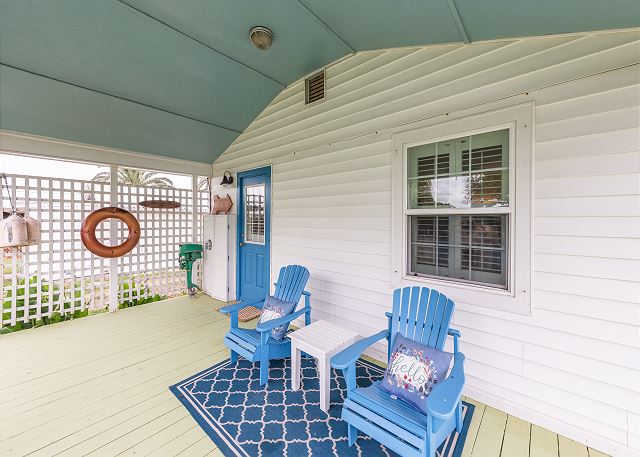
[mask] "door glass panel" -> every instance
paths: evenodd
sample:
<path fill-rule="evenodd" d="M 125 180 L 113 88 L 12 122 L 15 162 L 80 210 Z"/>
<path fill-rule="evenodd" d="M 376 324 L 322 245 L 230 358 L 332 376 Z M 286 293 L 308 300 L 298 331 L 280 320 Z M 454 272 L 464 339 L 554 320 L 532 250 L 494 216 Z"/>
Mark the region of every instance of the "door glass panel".
<path fill-rule="evenodd" d="M 245 198 L 245 239 L 246 243 L 265 244 L 265 184 L 256 185 L 246 186 L 244 190 Z"/>

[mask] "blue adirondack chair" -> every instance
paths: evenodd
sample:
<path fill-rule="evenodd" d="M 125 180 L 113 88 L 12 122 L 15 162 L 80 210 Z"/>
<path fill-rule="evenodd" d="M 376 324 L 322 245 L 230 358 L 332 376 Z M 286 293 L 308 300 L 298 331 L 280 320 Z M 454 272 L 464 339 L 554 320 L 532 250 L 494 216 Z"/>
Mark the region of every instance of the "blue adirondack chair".
<path fill-rule="evenodd" d="M 250 303 L 243 301 L 221 308 L 220 312 L 230 314 L 230 329 L 224 338 L 224 342 L 231 352 L 230 358 L 232 363 L 236 362 L 239 355 L 252 362 L 260 361 L 260 385 L 267 384 L 268 376 L 269 360 L 290 357 L 291 345 L 290 340 L 286 337 L 279 341 L 271 338 L 272 330 L 276 327 L 283 325 L 287 326 L 295 319 L 303 314 L 305 315 L 305 325 L 310 325 L 310 293 L 304 290 L 310 273 L 304 266 L 292 265 L 281 268 L 275 287 L 274 297 L 284 301 L 297 303 L 303 294 L 305 298 L 305 304 L 303 308 L 281 318 L 268 321 L 257 325 L 255 329 L 239 328 L 238 323 L 238 311 L 247 306 L 253 306 L 261 309 L 266 298 Z"/>
<path fill-rule="evenodd" d="M 343 406 L 342 419 L 348 423 L 348 440 L 350 447 L 356 441 L 358 432 L 361 431 L 403 456 L 435 457 L 435 451 L 454 429 L 462 431 L 462 413 L 461 394 L 465 381 L 463 368 L 464 356 L 458 349 L 459 330 L 449 328 L 455 303 L 435 290 L 427 288 L 407 288 L 394 290 L 392 313 L 387 312 L 388 329 L 358 341 L 333 357 L 331 363 L 334 368 L 343 370 L 347 387 L 347 398 Z M 454 336 L 454 365 L 448 378 L 436 386 L 427 398 L 427 415 L 400 400 L 394 399 L 376 383 L 366 388 L 357 388 L 356 383 L 356 361 L 367 347 L 384 337 L 388 340 L 389 354 L 397 334 L 434 348 L 443 349 L 447 335 Z"/>

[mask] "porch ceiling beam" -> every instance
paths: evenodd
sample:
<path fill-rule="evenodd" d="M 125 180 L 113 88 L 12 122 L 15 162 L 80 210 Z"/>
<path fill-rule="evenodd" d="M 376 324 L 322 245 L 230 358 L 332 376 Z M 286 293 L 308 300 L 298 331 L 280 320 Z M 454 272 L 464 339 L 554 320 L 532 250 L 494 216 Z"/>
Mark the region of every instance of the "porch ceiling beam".
<path fill-rule="evenodd" d="M 114 165 L 123 167 L 143 169 L 162 172 L 211 177 L 213 168 L 211 164 L 150 154 L 93 145 L 0 129 L 0 142 L 2 149 L 0 156 L 5 153 L 14 154 L 30 157 L 37 157 L 100 165 Z"/>
<path fill-rule="evenodd" d="M 3 66 L 44 78 L 64 84 L 115 98 L 149 108 L 155 110 L 161 111 L 168 114 L 211 126 L 239 134 L 243 132 L 226 126 L 213 123 L 186 115 L 155 106 L 107 92 L 95 89 L 50 76 L 23 68 L 19 67 L 0 61 L 0 66 Z"/>
<path fill-rule="evenodd" d="M 455 0 L 447 0 L 448 5 L 454 20 L 465 44 L 469 44 L 471 41 L 465 27 L 458 9 L 456 3 L 455 5 Z"/>
<path fill-rule="evenodd" d="M 303 0 L 296 0 L 308 14 L 312 17 L 327 31 L 333 35 L 352 51 L 352 53 L 357 53 L 356 49 L 352 46 L 343 38 L 332 28 L 319 16 L 309 7 L 305 4 Z"/>
<path fill-rule="evenodd" d="M 229 55 L 222 52 L 209 44 L 204 42 L 185 32 L 160 19 L 143 10 L 140 9 L 124 0 L 116 0 L 116 1 L 137 12 L 163 25 L 168 28 L 201 45 L 231 61 L 257 74 L 274 82 L 283 88 L 287 87 L 285 83 L 281 82 L 253 67 Z"/>

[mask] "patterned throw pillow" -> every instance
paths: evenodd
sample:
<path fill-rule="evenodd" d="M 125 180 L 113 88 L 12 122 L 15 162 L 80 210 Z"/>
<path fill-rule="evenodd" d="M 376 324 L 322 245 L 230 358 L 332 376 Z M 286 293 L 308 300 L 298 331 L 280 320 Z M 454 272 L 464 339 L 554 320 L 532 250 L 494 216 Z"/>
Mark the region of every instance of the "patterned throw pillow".
<path fill-rule="evenodd" d="M 454 354 L 441 351 L 416 342 L 401 335 L 397 335 L 391 352 L 391 357 L 383 378 L 379 386 L 394 397 L 402 399 L 422 412 L 426 414 L 426 399 L 436 385 L 445 379 Z"/>
<path fill-rule="evenodd" d="M 291 302 L 282 301 L 272 296 L 267 296 L 263 307 L 261 316 L 258 323 L 261 323 L 286 316 L 290 314 L 295 310 L 296 304 Z M 288 328 L 288 325 L 283 325 L 277 327 L 272 330 L 272 338 L 278 340 L 282 340 Z"/>

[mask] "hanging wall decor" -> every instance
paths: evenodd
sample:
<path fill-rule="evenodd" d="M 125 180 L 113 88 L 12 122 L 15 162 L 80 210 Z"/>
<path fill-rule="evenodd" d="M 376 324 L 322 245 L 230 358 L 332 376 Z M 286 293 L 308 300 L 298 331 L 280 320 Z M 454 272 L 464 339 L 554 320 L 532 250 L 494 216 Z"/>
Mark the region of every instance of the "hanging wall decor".
<path fill-rule="evenodd" d="M 28 245 L 36 245 L 40 243 L 41 229 L 40 222 L 33 218 L 27 214 L 23 218 L 27 226 Z"/>
<path fill-rule="evenodd" d="M 146 208 L 163 209 L 176 209 L 181 207 L 181 203 L 176 201 L 166 200 L 145 200 L 137 204 Z"/>
<path fill-rule="evenodd" d="M 28 243 L 28 239 L 27 224 L 21 216 L 16 213 L 12 213 L 8 218 L 3 219 L 0 223 L 0 247 L 13 247 L 26 246 Z"/>
<path fill-rule="evenodd" d="M 81 240 L 83 244 L 89 251 L 98 256 L 106 258 L 120 257 L 126 254 L 135 248 L 140 238 L 140 226 L 138 221 L 132 213 L 123 209 L 115 207 L 105 207 L 92 212 L 83 222 L 81 228 Z M 106 246 L 97 239 L 96 234 L 96 229 L 101 222 L 111 218 L 119 219 L 127 225 L 129 232 L 127 239 L 122 243 L 116 246 Z"/>
<path fill-rule="evenodd" d="M 228 214 L 232 207 L 233 203 L 230 196 L 229 197 L 228 193 L 226 197 L 221 198 L 217 195 L 214 195 L 212 201 L 212 214 L 215 215 Z"/>
<path fill-rule="evenodd" d="M 23 246 L 36 245 L 40 243 L 40 222 L 26 214 L 26 209 L 17 209 L 15 200 L 11 196 L 6 175 L 3 173 L 1 177 L 3 181 L 2 186 L 6 191 L 11 207 L 7 217 L 5 217 L 5 211 L 3 208 L 3 218 L 0 222 L 0 247 L 18 247 Z"/>

